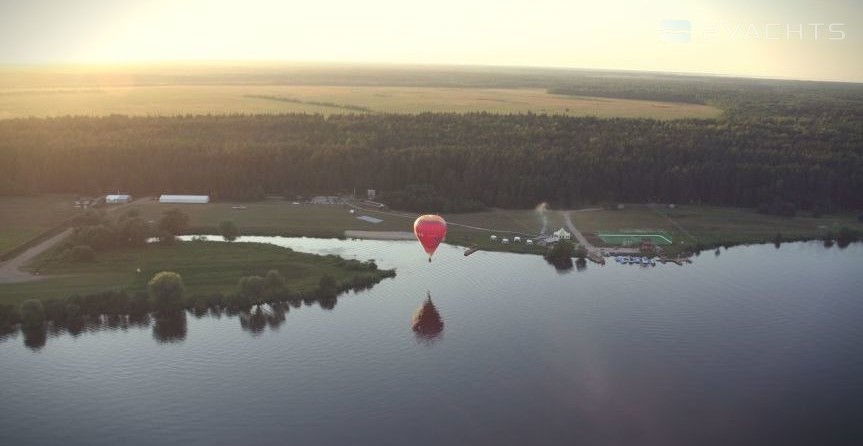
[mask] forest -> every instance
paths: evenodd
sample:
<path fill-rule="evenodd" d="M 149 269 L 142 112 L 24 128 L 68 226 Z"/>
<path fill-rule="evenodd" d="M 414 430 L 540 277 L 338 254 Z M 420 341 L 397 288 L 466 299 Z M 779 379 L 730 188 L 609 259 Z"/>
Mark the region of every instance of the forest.
<path fill-rule="evenodd" d="M 54 192 L 89 194 L 122 191 L 137 195 L 156 193 L 207 193 L 218 199 L 256 200 L 267 194 L 294 195 L 377 190 L 397 208 L 433 207 L 429 211 L 473 210 L 481 207 L 528 208 L 542 202 L 568 206 L 616 202 L 674 202 L 751 207 L 774 213 L 792 213 L 799 209 L 823 212 L 863 207 L 863 88 L 854 84 L 691 78 L 594 79 L 587 76 L 547 86 L 552 93 L 709 103 L 726 110 L 721 118 L 668 120 L 578 117 L 537 114 L 439 113 L 320 116 L 307 114 L 146 117 L 107 116 L 0 120 L 0 195 L 20 195 Z"/>

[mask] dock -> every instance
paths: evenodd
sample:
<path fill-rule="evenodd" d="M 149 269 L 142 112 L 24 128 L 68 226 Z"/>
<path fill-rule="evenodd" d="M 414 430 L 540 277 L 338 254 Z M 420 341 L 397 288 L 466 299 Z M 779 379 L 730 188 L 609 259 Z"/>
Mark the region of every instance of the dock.
<path fill-rule="evenodd" d="M 605 263 L 605 258 L 599 253 L 595 251 L 590 251 L 588 254 L 588 259 L 595 263 L 602 265 L 606 264 Z"/>
<path fill-rule="evenodd" d="M 469 246 L 467 250 L 464 252 L 464 256 L 468 256 L 472 254 L 480 249 L 478 245 L 474 244 L 474 245 Z"/>

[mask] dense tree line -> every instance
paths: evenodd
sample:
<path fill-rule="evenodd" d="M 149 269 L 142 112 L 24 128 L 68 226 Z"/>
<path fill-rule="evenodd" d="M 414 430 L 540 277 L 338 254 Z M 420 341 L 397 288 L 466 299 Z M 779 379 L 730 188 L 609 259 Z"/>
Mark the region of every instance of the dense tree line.
<path fill-rule="evenodd" d="M 785 212 L 789 207 L 824 211 L 863 207 L 863 95 L 840 88 L 822 88 L 820 97 L 808 88 L 796 88 L 793 94 L 778 94 L 751 86 L 751 98 L 728 88 L 710 100 L 729 103 L 725 118 L 714 120 L 599 119 L 540 115 L 451 114 L 318 116 L 314 115 L 131 117 L 23 119 L 0 121 L 0 194 L 28 194 L 44 192 L 76 192 L 84 194 L 121 190 L 137 194 L 162 193 L 207 193 L 218 199 L 257 199 L 268 193 L 290 194 L 333 193 L 375 188 L 404 206 L 417 207 L 410 199 L 420 188 L 434 191 L 422 199 L 445 211 L 463 206 L 530 207 L 544 201 L 566 206 L 603 202 L 640 202 L 653 201 L 760 207 Z M 749 114 L 746 104 L 763 113 Z"/>

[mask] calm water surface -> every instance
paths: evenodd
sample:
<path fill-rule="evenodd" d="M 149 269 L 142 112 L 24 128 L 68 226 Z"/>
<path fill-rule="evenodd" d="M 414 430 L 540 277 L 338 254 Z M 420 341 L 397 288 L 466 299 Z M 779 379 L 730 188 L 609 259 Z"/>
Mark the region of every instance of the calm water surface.
<path fill-rule="evenodd" d="M 371 445 L 510 444 L 670 445 L 863 444 L 863 245 L 826 249 L 817 243 L 741 247 L 701 255 L 693 265 L 644 267 L 612 264 L 561 274 L 537 256 L 480 252 L 465 258 L 459 248 L 443 246 L 430 265 L 414 242 L 265 239 L 297 250 L 376 260 L 382 268 L 397 267 L 398 276 L 361 293 L 344 294 L 330 311 L 315 305 L 290 309 L 284 321 L 253 331 L 241 317 L 187 317 L 185 334 L 166 340 L 150 325 L 50 335 L 42 349 L 27 348 L 20 333 L 0 340 L 0 444 L 127 445 L 172 444 L 195 445 L 279 444 Z M 427 291 L 444 323 L 442 331 L 418 336 L 411 328 L 412 314 L 425 303 Z"/>

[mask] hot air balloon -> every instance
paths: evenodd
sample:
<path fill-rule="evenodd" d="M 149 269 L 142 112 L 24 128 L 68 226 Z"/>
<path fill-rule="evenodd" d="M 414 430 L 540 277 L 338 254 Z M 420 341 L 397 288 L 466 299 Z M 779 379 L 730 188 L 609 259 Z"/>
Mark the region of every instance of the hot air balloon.
<path fill-rule="evenodd" d="M 445 220 L 441 217 L 437 215 L 422 215 L 415 220 L 413 228 L 416 237 L 422 245 L 425 251 L 429 256 L 429 262 L 431 262 L 431 258 L 439 245 L 445 238 L 447 227 Z"/>

